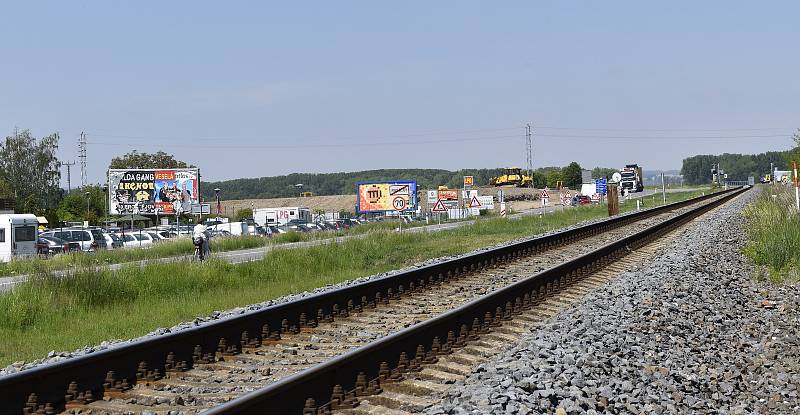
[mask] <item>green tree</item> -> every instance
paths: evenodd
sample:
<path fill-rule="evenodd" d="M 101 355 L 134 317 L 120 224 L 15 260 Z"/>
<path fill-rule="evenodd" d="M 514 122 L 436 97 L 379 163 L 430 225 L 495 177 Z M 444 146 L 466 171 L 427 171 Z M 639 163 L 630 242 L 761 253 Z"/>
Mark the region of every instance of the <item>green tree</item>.
<path fill-rule="evenodd" d="M 592 177 L 595 179 L 599 179 L 604 178 L 610 180 L 614 173 L 618 172 L 618 170 L 613 168 L 595 167 L 592 171 Z"/>
<path fill-rule="evenodd" d="M 56 156 L 59 137 L 58 132 L 37 140 L 28 129 L 5 138 L 4 142 L 0 143 L 0 180 L 6 183 L 7 187 L 15 201 L 15 210 L 19 212 L 42 214 L 48 207 L 55 206 L 61 194 L 59 186 L 60 176 L 60 163 Z"/>
<path fill-rule="evenodd" d="M 13 198 L 13 192 L 9 183 L 1 178 L 0 179 L 0 199 L 9 199 Z"/>
<path fill-rule="evenodd" d="M 572 189 L 576 189 L 582 182 L 582 169 L 580 165 L 576 162 L 572 162 L 562 170 L 562 174 L 564 185 Z"/>
<path fill-rule="evenodd" d="M 235 215 L 234 218 L 235 221 L 240 221 L 243 219 L 249 219 L 253 218 L 253 213 L 252 209 L 248 208 L 242 208 L 244 209 L 237 210 Z"/>
<path fill-rule="evenodd" d="M 56 216 L 60 222 L 88 220 L 92 224 L 98 224 L 105 216 L 105 210 L 106 206 L 105 193 L 99 185 L 89 185 L 80 189 L 76 189 L 62 199 L 56 211 Z M 87 199 L 89 208 L 87 213 Z"/>
<path fill-rule="evenodd" d="M 791 163 L 794 162 L 800 164 L 800 129 L 793 133 L 792 138 L 795 144 L 795 147 L 787 152 L 785 158 L 787 169 L 790 169 L 792 165 Z"/>
<path fill-rule="evenodd" d="M 122 156 L 113 158 L 108 169 L 150 169 L 183 168 L 193 167 L 185 162 L 176 159 L 173 155 L 160 151 L 153 153 L 138 152 L 135 150 Z"/>
<path fill-rule="evenodd" d="M 532 177 L 533 187 L 538 188 L 542 188 L 546 186 L 547 184 L 547 175 L 544 173 L 537 171 L 532 172 Z"/>
<path fill-rule="evenodd" d="M 555 188 L 558 186 L 558 182 L 563 181 L 563 177 L 561 171 L 557 170 L 552 170 L 546 173 L 547 178 L 546 182 L 547 186 L 551 188 Z"/>

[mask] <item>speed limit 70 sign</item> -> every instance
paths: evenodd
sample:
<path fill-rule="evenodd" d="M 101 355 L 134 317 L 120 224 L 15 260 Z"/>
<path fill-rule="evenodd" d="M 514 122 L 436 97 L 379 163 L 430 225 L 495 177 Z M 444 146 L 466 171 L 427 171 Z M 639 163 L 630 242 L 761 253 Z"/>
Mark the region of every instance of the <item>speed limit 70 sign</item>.
<path fill-rule="evenodd" d="M 392 205 L 395 210 L 401 210 L 405 209 L 406 205 L 406 200 L 402 197 L 395 197 L 392 202 Z"/>

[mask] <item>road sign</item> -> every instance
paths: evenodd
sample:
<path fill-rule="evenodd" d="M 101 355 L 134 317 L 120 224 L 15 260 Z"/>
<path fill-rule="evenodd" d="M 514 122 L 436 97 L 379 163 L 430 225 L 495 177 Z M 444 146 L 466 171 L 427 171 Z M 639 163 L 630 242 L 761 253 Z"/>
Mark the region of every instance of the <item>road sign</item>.
<path fill-rule="evenodd" d="M 612 174 L 612 181 L 619 183 L 620 182 L 622 177 L 620 173 L 618 172 L 616 172 Z"/>
<path fill-rule="evenodd" d="M 565 192 L 566 193 L 561 193 L 561 201 L 563 205 L 569 205 L 571 201 L 571 197 L 569 193 Z"/>
<path fill-rule="evenodd" d="M 502 217 L 506 216 L 506 204 L 505 202 L 501 202 L 500 205 L 500 216 Z"/>
<path fill-rule="evenodd" d="M 436 190 L 428 190 L 427 193 L 427 199 L 429 204 L 435 204 L 438 199 L 438 191 Z"/>
<path fill-rule="evenodd" d="M 400 184 L 398 185 L 391 185 L 389 186 L 389 190 L 390 196 L 399 195 L 408 195 L 410 186 L 407 184 Z"/>
<path fill-rule="evenodd" d="M 606 188 L 606 183 L 607 185 L 606 179 L 602 178 L 604 179 L 596 179 L 595 181 L 596 191 L 597 193 L 605 195 L 607 193 Z"/>
<path fill-rule="evenodd" d="M 464 188 L 468 188 L 473 186 L 474 184 L 474 177 L 472 176 L 464 176 L 463 178 L 463 182 Z"/>
<path fill-rule="evenodd" d="M 540 191 L 540 198 L 543 199 L 549 199 L 549 197 L 548 188 L 545 188 Z"/>
<path fill-rule="evenodd" d="M 191 209 L 191 213 L 194 214 L 210 214 L 211 208 L 210 209 L 210 204 L 205 203 L 203 204 L 192 204 Z"/>
<path fill-rule="evenodd" d="M 481 207 L 481 204 L 479 200 L 478 199 L 477 195 L 474 195 L 470 201 L 469 207 L 472 208 L 477 208 Z"/>
<path fill-rule="evenodd" d="M 599 202 L 601 198 L 601 195 L 598 193 L 596 193 L 591 196 L 591 200 L 594 202 Z"/>
<path fill-rule="evenodd" d="M 444 205 L 442 200 L 437 200 L 436 204 L 434 206 L 431 210 L 434 213 L 443 213 L 447 212 L 447 208 Z"/>
<path fill-rule="evenodd" d="M 406 200 L 402 197 L 398 196 L 393 199 L 392 205 L 394 209 L 399 211 L 404 209 L 406 205 Z"/>

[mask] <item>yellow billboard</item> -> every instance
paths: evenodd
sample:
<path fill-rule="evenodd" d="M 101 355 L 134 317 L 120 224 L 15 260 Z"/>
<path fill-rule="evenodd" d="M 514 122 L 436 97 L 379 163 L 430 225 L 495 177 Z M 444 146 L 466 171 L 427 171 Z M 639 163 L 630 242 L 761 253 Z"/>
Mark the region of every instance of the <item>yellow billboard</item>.
<path fill-rule="evenodd" d="M 356 208 L 358 213 L 414 210 L 416 206 L 416 181 L 392 181 L 390 182 L 361 182 L 356 184 L 357 202 Z"/>

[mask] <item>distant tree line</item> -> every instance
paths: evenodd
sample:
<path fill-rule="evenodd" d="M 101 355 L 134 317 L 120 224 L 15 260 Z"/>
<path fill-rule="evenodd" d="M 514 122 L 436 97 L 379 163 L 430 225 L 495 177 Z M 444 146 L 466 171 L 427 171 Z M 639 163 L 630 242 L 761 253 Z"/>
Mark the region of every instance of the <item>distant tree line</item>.
<path fill-rule="evenodd" d="M 757 179 L 770 172 L 770 162 L 776 168 L 783 170 L 787 169 L 791 151 L 782 152 L 768 152 L 752 155 L 726 153 L 719 155 L 696 155 L 683 160 L 681 172 L 684 178 L 684 182 L 691 185 L 711 183 L 711 170 L 713 165 L 719 163 L 720 167 L 728 176 L 728 180 L 737 181 L 746 181 L 750 175 Z"/>
<path fill-rule="evenodd" d="M 200 191 L 208 201 L 213 195 L 213 189 L 219 188 L 224 200 L 296 197 L 302 192 L 311 192 L 315 195 L 329 195 L 352 194 L 355 190 L 355 183 L 365 181 L 410 180 L 416 180 L 420 189 L 434 189 L 441 184 L 453 188 L 463 187 L 463 176 L 473 175 L 476 185 L 487 185 L 491 177 L 501 174 L 502 169 L 466 169 L 455 171 L 436 169 L 383 169 L 365 171 L 315 174 L 305 173 L 295 173 L 281 176 L 254 178 L 246 178 L 213 182 L 201 182 Z M 295 186 L 302 183 L 302 189 Z"/>
<path fill-rule="evenodd" d="M 312 174 L 298 173 L 281 176 L 254 178 L 246 178 L 213 182 L 201 182 L 200 191 L 208 201 L 214 193 L 212 189 L 219 188 L 223 199 L 228 200 L 298 197 L 301 192 L 312 192 L 315 196 L 328 195 L 353 194 L 355 190 L 355 183 L 365 181 L 410 180 L 416 180 L 420 189 L 435 189 L 442 184 L 454 189 L 463 187 L 463 176 L 472 175 L 476 186 L 488 186 L 491 178 L 502 174 L 503 168 L 494 169 L 465 169 L 454 171 L 438 169 L 387 169 L 351 172 Z M 559 181 L 565 186 L 575 188 L 581 184 L 581 166 L 575 161 L 564 167 L 545 167 L 537 169 L 533 172 L 533 187 L 541 188 L 546 186 L 555 187 Z M 302 183 L 302 187 L 295 186 Z"/>

